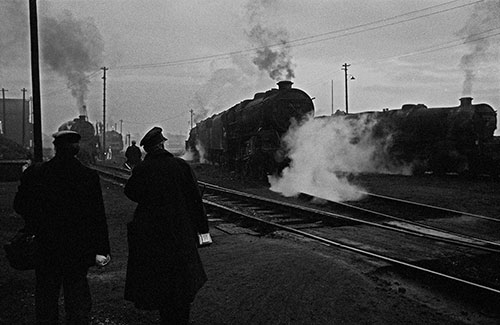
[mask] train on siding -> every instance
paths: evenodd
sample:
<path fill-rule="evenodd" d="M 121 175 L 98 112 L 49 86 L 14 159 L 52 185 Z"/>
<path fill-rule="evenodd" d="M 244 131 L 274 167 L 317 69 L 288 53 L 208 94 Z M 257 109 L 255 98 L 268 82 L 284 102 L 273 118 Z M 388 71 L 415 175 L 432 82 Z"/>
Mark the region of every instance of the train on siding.
<path fill-rule="evenodd" d="M 292 87 L 292 81 L 279 81 L 278 89 L 274 88 L 265 92 L 255 94 L 253 99 L 247 99 L 220 113 L 212 116 L 198 123 L 190 132 L 186 145 L 186 151 L 195 152 L 195 160 L 206 161 L 227 166 L 244 174 L 253 177 L 262 177 L 280 170 L 286 163 L 286 158 L 281 148 L 281 138 L 288 129 L 292 119 L 300 120 L 309 114 L 314 114 L 314 106 L 311 97 L 303 91 Z"/>
<path fill-rule="evenodd" d="M 95 163 L 97 158 L 102 157 L 105 150 L 108 155 L 110 150 L 113 157 L 114 156 L 118 155 L 122 152 L 124 147 L 122 135 L 115 130 L 105 131 L 106 151 L 103 147 L 103 137 L 102 132 L 98 133 L 96 127 L 88 121 L 86 115 L 80 115 L 79 117 L 65 123 L 58 128 L 59 131 L 64 130 L 70 130 L 78 132 L 81 136 L 80 145 L 80 150 L 77 156 L 82 163 L 89 164 Z"/>
<path fill-rule="evenodd" d="M 410 166 L 412 173 L 432 172 L 438 174 L 446 173 L 499 175 L 500 171 L 500 137 L 494 137 L 497 121 L 496 111 L 486 103 L 474 104 L 469 96 L 460 99 L 460 106 L 430 108 L 422 104 L 405 104 L 399 109 L 388 109 L 350 114 L 336 114 L 332 116 L 314 118 L 335 119 L 344 119 L 353 125 L 359 121 L 372 121 L 373 127 L 370 132 L 373 141 L 378 143 L 383 151 L 375 154 L 386 156 L 384 161 L 392 166 Z M 299 120 L 305 116 L 315 112 L 311 97 L 301 90 L 292 87 L 291 81 L 280 81 L 277 89 L 272 89 L 264 93 L 257 93 L 253 99 L 246 100 L 218 114 L 212 116 L 198 123 L 190 132 L 185 149 L 195 152 L 195 159 L 226 165 L 247 175 L 252 174 L 258 176 L 277 173 L 287 164 L 286 154 L 281 145 L 281 138 L 288 129 L 292 118 Z M 360 139 L 355 136 L 350 141 L 355 144 Z"/>
<path fill-rule="evenodd" d="M 331 118 L 343 118 L 352 124 L 362 120 L 363 124 L 373 120 L 373 127 L 370 133 L 372 140 L 378 143 L 380 150 L 375 154 L 387 156 L 382 161 L 392 166 L 408 166 L 413 174 L 432 172 L 436 174 L 452 173 L 465 174 L 492 174 L 497 175 L 500 171 L 500 138 L 493 136 L 497 123 L 497 113 L 490 105 L 483 103 L 473 105 L 471 97 L 460 98 L 460 105 L 452 107 L 441 107 L 429 108 L 423 104 L 405 104 L 399 109 L 389 109 L 336 116 Z M 355 136 L 351 141 L 356 142 Z"/>

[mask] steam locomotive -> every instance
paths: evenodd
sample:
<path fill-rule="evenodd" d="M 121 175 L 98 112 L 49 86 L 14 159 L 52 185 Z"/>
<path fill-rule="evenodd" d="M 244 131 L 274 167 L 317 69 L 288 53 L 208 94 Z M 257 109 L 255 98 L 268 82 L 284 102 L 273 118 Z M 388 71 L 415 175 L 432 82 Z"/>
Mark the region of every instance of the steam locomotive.
<path fill-rule="evenodd" d="M 369 143 L 376 143 L 377 148 L 374 152 L 379 164 L 387 164 L 382 170 L 387 171 L 396 166 L 405 166 L 405 170 L 415 174 L 429 171 L 434 173 L 485 174 L 496 175 L 500 174 L 500 137 L 494 137 L 497 121 L 496 111 L 486 103 L 474 104 L 469 96 L 460 99 L 460 106 L 430 108 L 422 104 L 407 104 L 398 109 L 388 109 L 350 114 L 339 112 L 332 116 L 316 117 L 314 119 L 342 119 L 353 128 L 361 123 L 372 125 L 369 131 L 365 128 L 360 128 L 360 134 L 354 134 L 349 140 L 352 145 L 362 141 L 362 137 L 369 137 Z M 253 99 L 244 101 L 223 112 L 201 121 L 191 130 L 185 149 L 196 152 L 198 160 L 227 165 L 246 174 L 272 174 L 280 171 L 287 163 L 284 150 L 281 146 L 281 138 L 290 125 L 291 118 L 299 119 L 315 111 L 311 98 L 301 90 L 292 88 L 289 81 L 278 82 L 279 88 L 256 94 Z"/>
<path fill-rule="evenodd" d="M 204 161 L 227 166 L 244 174 L 253 177 L 260 177 L 278 170 L 286 163 L 285 153 L 281 149 L 281 137 L 288 130 L 292 119 L 300 120 L 307 115 L 314 113 L 314 106 L 311 97 L 300 89 L 292 88 L 292 81 L 279 81 L 278 89 L 274 88 L 263 93 L 256 93 L 253 99 L 247 99 L 220 113 L 212 116 L 198 123 L 190 132 L 186 145 L 186 150 L 195 153 L 195 160 Z"/>
<path fill-rule="evenodd" d="M 85 115 L 80 115 L 79 117 L 65 123 L 58 128 L 59 131 L 64 130 L 70 130 L 78 132 L 81 136 L 80 145 L 80 150 L 77 157 L 82 163 L 89 164 L 95 163 L 97 158 L 102 156 L 105 151 L 107 154 L 110 149 L 113 156 L 114 156 L 120 153 L 124 148 L 122 135 L 114 130 L 105 132 L 107 150 L 104 150 L 103 145 L 103 137 L 102 132 L 98 133 L 92 123 L 90 123 Z"/>
<path fill-rule="evenodd" d="M 460 105 L 455 107 L 444 107 L 430 108 L 422 104 L 406 104 L 400 109 L 364 112 L 355 114 L 338 114 L 330 118 L 342 118 L 351 123 L 374 121 L 370 134 L 372 141 L 376 141 L 380 149 L 376 154 L 385 157 L 379 161 L 395 166 L 409 166 L 413 174 L 429 171 L 437 174 L 450 173 L 468 173 L 475 174 L 484 173 L 497 175 L 500 170 L 500 142 L 498 137 L 494 137 L 497 121 L 496 111 L 489 104 L 472 104 L 472 98 L 465 97 L 460 99 Z M 359 135 L 350 140 L 355 143 L 363 135 Z"/>

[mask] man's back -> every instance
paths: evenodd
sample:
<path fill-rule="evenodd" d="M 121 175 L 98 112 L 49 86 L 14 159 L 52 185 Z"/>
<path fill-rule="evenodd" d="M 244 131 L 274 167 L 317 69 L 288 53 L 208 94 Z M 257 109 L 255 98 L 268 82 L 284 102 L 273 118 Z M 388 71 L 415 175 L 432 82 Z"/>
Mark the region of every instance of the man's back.
<path fill-rule="evenodd" d="M 84 166 L 74 157 L 64 159 L 57 156 L 50 161 L 32 166 L 26 170 L 22 177 L 18 192 L 14 201 L 14 210 L 25 217 L 27 230 L 36 234 L 42 249 L 48 252 L 77 257 L 88 256 L 89 263 L 93 263 L 96 250 L 109 251 L 107 240 L 107 230 L 99 178 L 96 172 Z"/>
<path fill-rule="evenodd" d="M 128 147 L 125 153 L 125 155 L 128 161 L 134 164 L 136 164 L 139 162 L 140 162 L 142 154 L 140 150 L 137 146 L 133 145 L 132 145 Z"/>

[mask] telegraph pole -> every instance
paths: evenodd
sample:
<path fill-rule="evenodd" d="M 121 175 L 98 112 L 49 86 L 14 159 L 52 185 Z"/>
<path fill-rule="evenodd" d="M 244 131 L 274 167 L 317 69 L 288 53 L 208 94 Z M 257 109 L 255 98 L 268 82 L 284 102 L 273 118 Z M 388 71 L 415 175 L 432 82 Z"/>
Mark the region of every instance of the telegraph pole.
<path fill-rule="evenodd" d="M 21 90 L 23 94 L 22 114 L 22 146 L 25 147 L 25 134 L 26 130 L 25 127 L 26 123 L 25 106 L 25 94 L 27 90 L 26 88 L 22 88 Z"/>
<path fill-rule="evenodd" d="M 334 110 L 333 95 L 333 80 L 331 80 L 331 115 L 334 115 Z"/>
<path fill-rule="evenodd" d="M 347 115 L 348 113 L 348 77 L 347 79 L 348 73 L 348 67 L 351 65 L 344 62 L 343 67 L 344 68 L 340 69 L 345 71 L 345 109 Z"/>
<path fill-rule="evenodd" d="M 6 134 L 6 110 L 5 95 L 6 89 L 2 88 L 1 91 L 2 91 L 3 109 L 2 126 L 2 130 L 4 137 Z"/>
<path fill-rule="evenodd" d="M 192 108 L 190 111 L 190 129 L 194 128 L 193 127 L 193 118 L 194 112 Z"/>
<path fill-rule="evenodd" d="M 103 127 L 102 142 L 103 156 L 103 160 L 105 160 L 107 150 L 106 147 L 106 71 L 110 69 L 102 66 L 103 74 L 103 78 L 102 76 L 103 82 Z"/>
<path fill-rule="evenodd" d="M 40 162 L 43 160 L 42 139 L 41 112 L 40 87 L 39 59 L 38 42 L 38 34 L 37 11 L 36 0 L 29 0 L 29 10 L 30 32 L 31 54 L 32 89 L 33 107 L 33 129 L 34 151 L 34 162 Z"/>

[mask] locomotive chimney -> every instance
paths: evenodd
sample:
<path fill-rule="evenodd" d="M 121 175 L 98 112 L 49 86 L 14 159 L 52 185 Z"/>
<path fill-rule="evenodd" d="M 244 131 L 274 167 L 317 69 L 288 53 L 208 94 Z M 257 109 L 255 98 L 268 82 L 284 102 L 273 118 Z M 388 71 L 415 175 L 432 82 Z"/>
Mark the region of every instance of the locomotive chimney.
<path fill-rule="evenodd" d="M 460 107 L 466 109 L 471 107 L 472 105 L 472 97 L 463 97 L 461 98 L 460 99 Z"/>
<path fill-rule="evenodd" d="M 282 80 L 284 81 L 279 81 L 277 84 L 279 88 L 279 90 L 291 89 L 292 87 L 293 82 L 288 80 Z"/>
<path fill-rule="evenodd" d="M 87 110 L 86 105 L 82 105 L 79 109 L 79 116 L 87 116 Z"/>

